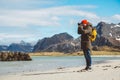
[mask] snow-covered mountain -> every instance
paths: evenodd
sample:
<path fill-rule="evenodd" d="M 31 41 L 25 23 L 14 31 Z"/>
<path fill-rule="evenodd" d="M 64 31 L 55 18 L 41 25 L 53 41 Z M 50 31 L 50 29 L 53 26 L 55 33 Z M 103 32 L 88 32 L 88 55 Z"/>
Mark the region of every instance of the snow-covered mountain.
<path fill-rule="evenodd" d="M 113 46 L 120 47 L 120 24 L 112 24 L 114 23 L 109 24 L 104 22 L 102 22 L 98 23 L 98 25 L 96 27 L 98 33 L 97 38 L 97 39 L 93 44 L 98 46 L 102 46 L 106 45 L 109 46 Z"/>
<path fill-rule="evenodd" d="M 33 48 L 33 44 L 32 46 L 31 43 L 24 42 L 23 40 L 19 43 L 13 43 L 8 46 L 2 45 L 0 47 L 0 51 L 8 51 L 19 52 L 17 51 L 22 52 L 32 52 Z"/>

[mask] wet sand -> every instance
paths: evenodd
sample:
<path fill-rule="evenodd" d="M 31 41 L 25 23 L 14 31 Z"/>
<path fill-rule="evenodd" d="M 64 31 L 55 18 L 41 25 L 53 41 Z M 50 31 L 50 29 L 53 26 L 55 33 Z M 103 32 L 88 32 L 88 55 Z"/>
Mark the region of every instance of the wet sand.
<path fill-rule="evenodd" d="M 110 61 L 105 61 L 105 63 L 96 64 L 92 66 L 92 70 L 86 71 L 81 71 L 84 67 L 85 66 L 79 67 L 68 68 L 62 67 L 58 68 L 55 70 L 41 72 L 39 71 L 31 72 L 27 72 L 16 74 L 2 75 L 0 76 L 0 80 L 120 80 L 120 60 L 112 60 Z"/>

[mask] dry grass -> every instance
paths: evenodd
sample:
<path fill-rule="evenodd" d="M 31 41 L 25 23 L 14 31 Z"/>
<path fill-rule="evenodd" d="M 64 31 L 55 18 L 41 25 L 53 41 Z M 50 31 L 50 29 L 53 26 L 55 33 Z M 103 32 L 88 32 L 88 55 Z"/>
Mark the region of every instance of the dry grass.
<path fill-rule="evenodd" d="M 113 51 L 111 52 L 115 51 L 120 52 L 120 49 L 119 48 L 115 48 L 106 46 L 103 46 L 98 48 L 100 51 Z"/>
<path fill-rule="evenodd" d="M 60 56 L 64 55 L 64 53 L 56 52 L 36 52 L 34 53 L 29 53 L 30 56 Z"/>
<path fill-rule="evenodd" d="M 114 51 L 92 51 L 92 55 L 120 55 L 120 52 Z"/>
<path fill-rule="evenodd" d="M 68 53 L 56 52 L 37 52 L 33 53 L 29 53 L 30 56 L 74 56 L 83 55 L 83 53 L 81 52 L 72 53 Z"/>
<path fill-rule="evenodd" d="M 72 53 L 68 53 L 64 54 L 66 53 L 54 52 L 39 52 L 33 53 L 29 53 L 30 56 L 76 56 L 81 55 L 79 56 L 83 55 L 83 52 L 81 51 L 79 52 Z M 120 55 L 120 52 L 114 51 L 92 51 L 92 55 Z"/>
<path fill-rule="evenodd" d="M 100 46 L 102 47 L 97 47 L 97 50 L 95 51 L 91 51 L 91 54 L 94 55 L 120 55 L 120 49 L 119 48 L 115 48 L 106 46 Z M 55 52 L 39 52 L 33 53 L 29 53 L 30 56 L 78 56 L 79 54 L 79 56 L 83 55 L 83 51 L 78 51 L 80 52 L 69 53 Z"/>

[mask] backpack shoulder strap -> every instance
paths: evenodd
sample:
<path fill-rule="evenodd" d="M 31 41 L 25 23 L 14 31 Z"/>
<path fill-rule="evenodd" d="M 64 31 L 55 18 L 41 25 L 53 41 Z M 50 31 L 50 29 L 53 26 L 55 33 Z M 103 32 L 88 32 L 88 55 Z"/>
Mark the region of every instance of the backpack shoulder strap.
<path fill-rule="evenodd" d="M 88 24 L 87 25 L 91 27 L 93 27 L 92 24 L 93 23 L 88 22 Z"/>

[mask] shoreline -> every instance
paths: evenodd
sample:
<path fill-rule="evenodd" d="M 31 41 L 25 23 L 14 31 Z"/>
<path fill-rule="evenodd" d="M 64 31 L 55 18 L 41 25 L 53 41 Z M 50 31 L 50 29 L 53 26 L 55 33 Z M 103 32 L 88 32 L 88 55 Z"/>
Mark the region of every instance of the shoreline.
<path fill-rule="evenodd" d="M 78 51 L 80 52 L 69 53 L 55 52 L 40 52 L 30 53 L 28 54 L 32 57 L 33 56 L 82 56 L 83 55 L 83 51 Z M 120 56 L 120 52 L 118 51 L 92 51 L 92 54 L 90 55 L 95 56 L 107 56 L 105 55 L 111 56 L 109 55 L 114 56 Z"/>
<path fill-rule="evenodd" d="M 84 68 L 84 66 L 79 67 L 65 68 L 64 67 L 62 68 L 63 67 L 53 70 L 45 71 L 43 72 L 39 71 L 27 72 L 15 74 L 4 75 L 0 76 L 0 79 L 3 80 L 9 80 L 7 79 L 12 80 L 34 80 L 32 79 L 37 80 L 41 80 L 39 79 L 44 80 L 80 80 L 78 79 L 85 80 L 87 79 L 92 80 L 120 80 L 120 60 L 109 60 L 105 61 L 105 63 L 96 64 L 91 67 L 93 67 L 92 71 L 78 72 L 76 72 Z"/>
<path fill-rule="evenodd" d="M 66 57 L 69 56 L 67 57 L 72 56 L 85 56 L 83 55 L 66 55 L 58 56 L 60 55 L 56 56 L 45 55 L 41 55 L 41 56 L 31 56 L 32 57 L 39 57 L 43 56 L 44 57 Z M 91 57 L 120 57 L 120 55 L 91 55 Z"/>

